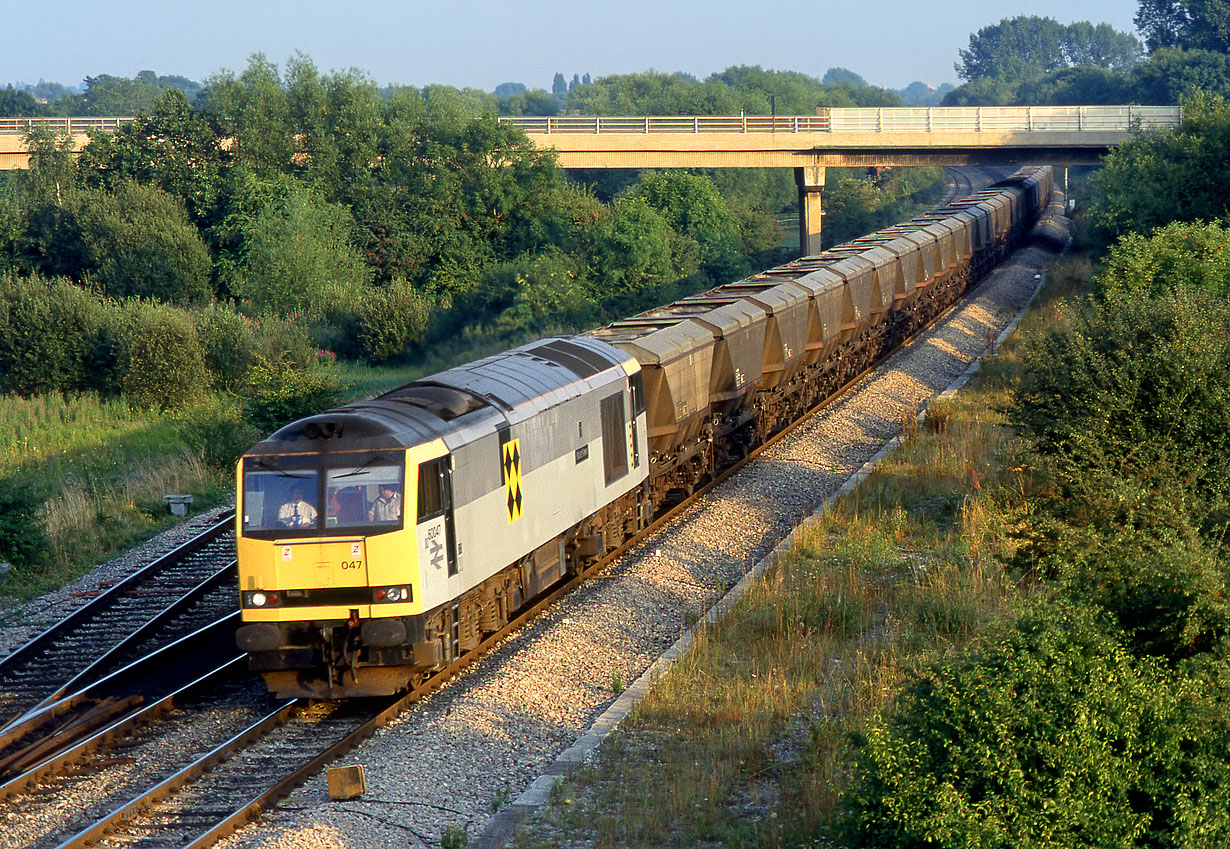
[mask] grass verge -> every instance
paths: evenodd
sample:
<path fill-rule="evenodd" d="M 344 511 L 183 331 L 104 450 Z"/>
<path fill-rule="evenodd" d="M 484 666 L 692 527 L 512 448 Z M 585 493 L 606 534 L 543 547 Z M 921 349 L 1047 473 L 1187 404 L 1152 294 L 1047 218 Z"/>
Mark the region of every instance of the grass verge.
<path fill-rule="evenodd" d="M 558 786 L 542 815 L 518 836 L 518 846 L 734 846 L 785 847 L 838 845 L 840 798 L 853 776 L 856 743 L 870 719 L 893 699 L 906 676 L 925 662 L 958 650 L 996 620 L 1015 611 L 1033 590 L 1003 568 L 1013 552 L 1014 531 L 1035 487 L 1034 471 L 1001 413 L 1018 375 L 1017 345 L 1011 340 L 959 398 L 933 405 L 922 427 L 907 429 L 907 443 L 832 511 L 806 529 L 793 550 L 669 671 L 603 748 L 599 760 Z M 1090 261 L 1077 255 L 1052 267 L 1046 292 L 1023 324 L 1023 329 L 1063 320 L 1063 297 L 1082 288 L 1090 273 Z"/>

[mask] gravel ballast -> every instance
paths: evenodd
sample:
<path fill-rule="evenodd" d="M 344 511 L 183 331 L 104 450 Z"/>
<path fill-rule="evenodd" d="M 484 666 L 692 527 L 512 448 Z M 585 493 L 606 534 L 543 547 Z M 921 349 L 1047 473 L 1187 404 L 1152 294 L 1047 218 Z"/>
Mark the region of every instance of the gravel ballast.
<path fill-rule="evenodd" d="M 748 569 L 898 433 L 903 419 L 953 382 L 1025 305 L 1054 254 L 1032 246 L 1016 253 L 950 315 L 732 479 L 718 487 L 676 521 L 509 640 L 471 671 L 384 729 L 344 760 L 364 766 L 368 790 L 362 798 L 341 803 L 329 800 L 323 774 L 292 794 L 280 807 L 222 844 L 228 847 L 349 847 L 438 846 L 445 829 L 463 830 L 474 840 L 485 831 L 496 806 L 515 800 L 542 775 L 559 770 L 555 759 L 582 737 L 628 682 L 634 681 Z"/>
<path fill-rule="evenodd" d="M 360 799 L 331 802 L 323 774 L 310 781 L 263 818 L 222 842 L 226 847 L 372 847 L 437 846 L 448 828 L 466 832 L 475 843 L 492 821 L 494 808 L 522 800 L 524 791 L 560 769 L 557 759 L 582 739 L 630 682 L 634 682 L 761 558 L 898 433 L 905 418 L 952 383 L 1023 307 L 1054 254 L 1033 246 L 1018 252 L 945 319 L 672 523 L 506 642 L 466 674 L 376 734 L 342 762 L 363 764 L 368 789 Z M 22 624 L 0 629 L 0 650 L 10 650 L 82 600 L 74 595 L 119 578 L 206 527 L 204 515 L 168 536 L 100 568 L 68 588 L 5 614 L 5 621 Z M 32 845 L 21 837 L 21 822 L 9 821 L 5 845 Z"/>

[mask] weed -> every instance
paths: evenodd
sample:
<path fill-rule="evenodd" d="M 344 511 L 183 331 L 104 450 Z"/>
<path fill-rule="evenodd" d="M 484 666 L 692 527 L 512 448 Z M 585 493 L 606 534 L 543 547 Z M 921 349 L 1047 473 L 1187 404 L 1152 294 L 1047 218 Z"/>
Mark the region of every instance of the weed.
<path fill-rule="evenodd" d="M 490 802 L 492 812 L 497 812 L 508 804 L 510 800 L 511 792 L 507 785 L 496 790 Z"/>
<path fill-rule="evenodd" d="M 625 688 L 622 676 L 618 671 L 612 673 L 611 684 L 611 691 L 617 694 L 622 692 Z"/>
<path fill-rule="evenodd" d="M 461 826 L 449 825 L 441 832 L 440 843 L 441 849 L 464 849 L 469 846 L 470 838 L 467 829 Z"/>

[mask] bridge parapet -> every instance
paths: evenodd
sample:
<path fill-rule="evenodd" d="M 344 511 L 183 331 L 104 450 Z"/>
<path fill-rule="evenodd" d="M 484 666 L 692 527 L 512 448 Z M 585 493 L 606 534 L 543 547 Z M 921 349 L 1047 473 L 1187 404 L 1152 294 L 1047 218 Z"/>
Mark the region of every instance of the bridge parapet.
<path fill-rule="evenodd" d="M 1126 134 L 1134 129 L 1174 128 L 1181 122 L 1181 109 L 1176 106 L 1053 106 L 1049 107 L 973 107 L 829 108 L 817 110 L 817 115 L 793 116 L 701 116 L 581 117 L 577 116 L 500 118 L 501 122 L 518 126 L 531 135 L 607 134 L 846 133 L 981 133 L 1114 132 Z"/>
<path fill-rule="evenodd" d="M 16 135 L 23 134 L 34 128 L 45 128 L 62 135 L 81 136 L 92 130 L 113 132 L 121 125 L 135 120 L 131 117 L 24 117 L 20 118 L 0 117 L 0 135 Z"/>

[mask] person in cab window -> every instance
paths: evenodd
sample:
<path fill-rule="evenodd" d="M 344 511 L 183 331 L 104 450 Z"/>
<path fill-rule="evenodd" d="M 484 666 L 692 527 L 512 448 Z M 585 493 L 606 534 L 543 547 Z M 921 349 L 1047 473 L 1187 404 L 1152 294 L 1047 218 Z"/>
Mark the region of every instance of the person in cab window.
<path fill-rule="evenodd" d="M 369 521 L 379 523 L 400 521 L 402 513 L 402 497 L 393 484 L 380 484 L 380 495 L 372 504 L 368 514 Z"/>
<path fill-rule="evenodd" d="M 304 493 L 302 488 L 297 487 L 292 490 L 292 499 L 281 507 L 279 513 L 279 521 L 286 527 L 298 528 L 315 527 L 318 510 L 304 499 Z"/>

